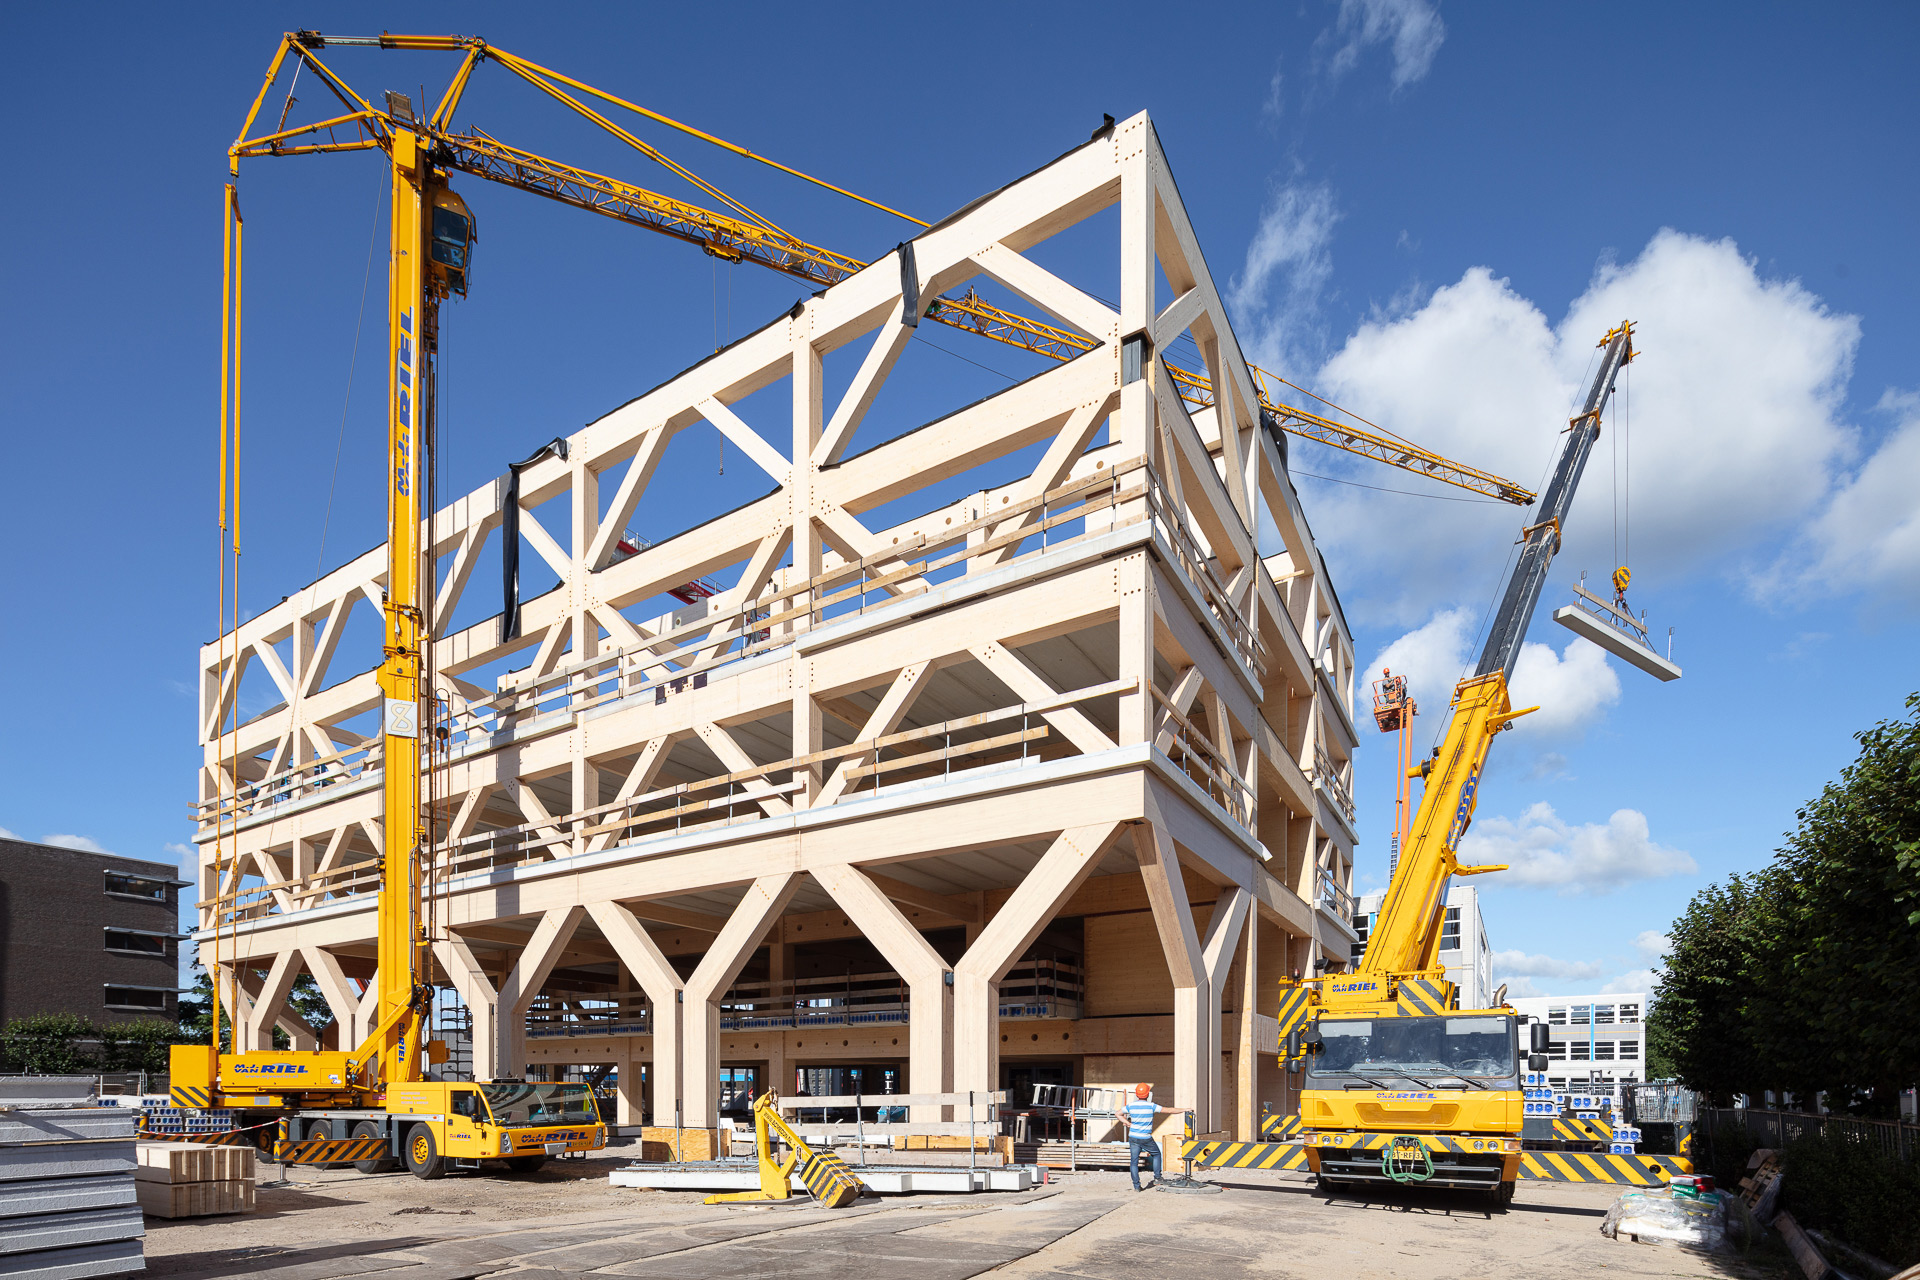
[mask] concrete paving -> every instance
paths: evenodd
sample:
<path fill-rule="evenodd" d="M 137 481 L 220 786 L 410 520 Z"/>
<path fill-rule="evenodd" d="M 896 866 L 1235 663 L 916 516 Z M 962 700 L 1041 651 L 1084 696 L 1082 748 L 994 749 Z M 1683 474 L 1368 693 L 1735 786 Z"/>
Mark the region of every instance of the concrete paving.
<path fill-rule="evenodd" d="M 782 1205 L 703 1206 L 692 1194 L 611 1188 L 604 1178 L 621 1161 L 603 1156 L 516 1178 L 470 1176 L 423 1184 L 408 1177 L 296 1172 L 302 1186 L 262 1188 L 259 1212 L 245 1217 L 150 1223 L 146 1249 L 151 1273 L 185 1280 L 374 1278 L 378 1280 L 541 1280 L 625 1276 L 702 1280 L 743 1275 L 830 1280 L 965 1280 L 986 1274 L 1030 1280 L 1132 1280 L 1149 1277 L 1465 1280 L 1471 1277 L 1737 1277 L 1767 1280 L 1789 1275 L 1783 1254 L 1709 1257 L 1672 1248 L 1607 1240 L 1596 1230 L 1615 1188 L 1524 1182 L 1510 1210 L 1495 1214 L 1447 1192 L 1395 1191 L 1367 1199 L 1325 1197 L 1301 1174 L 1220 1172 L 1221 1194 L 1133 1193 L 1124 1174 L 1076 1173 L 1018 1195 L 889 1197 L 830 1212 L 801 1199 Z"/>

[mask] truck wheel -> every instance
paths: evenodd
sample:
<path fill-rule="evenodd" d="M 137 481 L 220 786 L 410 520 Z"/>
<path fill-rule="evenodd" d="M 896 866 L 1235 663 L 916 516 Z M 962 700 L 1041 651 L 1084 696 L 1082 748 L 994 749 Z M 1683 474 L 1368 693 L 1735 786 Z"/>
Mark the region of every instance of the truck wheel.
<path fill-rule="evenodd" d="M 423 1123 L 416 1123 L 409 1131 L 406 1137 L 404 1150 L 407 1169 L 415 1177 L 424 1180 L 434 1180 L 444 1177 L 446 1170 L 444 1157 L 437 1151 L 437 1144 L 430 1127 Z"/>
<path fill-rule="evenodd" d="M 1489 1192 L 1490 1209 L 1494 1212 L 1505 1212 L 1514 1197 L 1516 1185 L 1514 1181 L 1502 1181 L 1498 1186 Z"/>
<path fill-rule="evenodd" d="M 398 1168 L 400 1162 L 389 1155 L 367 1160 L 356 1161 L 354 1165 L 357 1171 L 363 1174 L 375 1174 L 392 1172 Z M 378 1122 L 364 1120 L 355 1123 L 352 1128 L 351 1137 L 355 1139 L 378 1138 L 385 1137 Z"/>
<path fill-rule="evenodd" d="M 511 1172 L 518 1173 L 533 1173 L 543 1167 L 548 1157 L 544 1154 L 535 1155 L 517 1156 L 506 1159 L 504 1163 Z"/>

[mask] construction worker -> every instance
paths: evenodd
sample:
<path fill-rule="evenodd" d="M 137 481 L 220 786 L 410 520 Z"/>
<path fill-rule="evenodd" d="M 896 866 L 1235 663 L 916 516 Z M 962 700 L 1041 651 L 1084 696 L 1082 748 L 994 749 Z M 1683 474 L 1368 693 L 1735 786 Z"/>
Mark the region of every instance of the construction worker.
<path fill-rule="evenodd" d="M 1140 1181 L 1140 1162 L 1144 1151 L 1156 1182 L 1163 1178 L 1162 1153 L 1153 1136 L 1153 1128 L 1158 1115 L 1175 1113 L 1177 1109 L 1158 1106 L 1152 1100 L 1152 1085 L 1144 1082 L 1135 1086 L 1135 1099 L 1127 1105 L 1125 1112 L 1128 1128 L 1129 1161 L 1133 1190 L 1143 1191 Z"/>

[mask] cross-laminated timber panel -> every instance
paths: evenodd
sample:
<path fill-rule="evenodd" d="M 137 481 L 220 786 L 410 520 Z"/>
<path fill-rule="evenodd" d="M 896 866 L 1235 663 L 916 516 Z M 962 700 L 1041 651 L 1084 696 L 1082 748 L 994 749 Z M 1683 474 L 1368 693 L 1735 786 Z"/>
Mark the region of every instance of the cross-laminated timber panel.
<path fill-rule="evenodd" d="M 696 1003 L 665 1033 L 685 1114 L 704 1116 L 713 1103 L 714 1000 L 797 893 L 862 917 L 941 1024 L 913 1034 L 913 1071 L 946 1088 L 996 1088 L 993 988 L 1033 935 L 1093 871 L 1138 876 L 1128 824 L 1145 824 L 1164 881 L 1170 859 L 1219 887 L 1219 909 L 1185 955 L 1181 1089 L 1202 1112 L 1220 1103 L 1218 1028 L 1206 1030 L 1250 914 L 1323 951 L 1325 877 L 1350 876 L 1352 834 L 1329 812 L 1330 762 L 1351 756 L 1351 644 L 1281 460 L 1260 425 L 1252 384 L 1149 121 L 1140 115 L 927 231 L 912 244 L 566 438 L 567 449 L 520 470 L 517 525 L 561 586 L 521 605 L 521 634 L 504 638 L 496 620 L 448 628 L 479 553 L 503 528 L 504 477 L 436 511 L 425 528 L 438 578 L 433 666 L 452 713 L 434 911 L 438 976 L 471 995 L 492 1067 L 512 1072 L 524 1051 L 516 1016 L 556 964 L 604 953 L 652 996 Z M 221 960 L 275 998 L 299 966 L 313 969 L 345 1022 L 373 928 L 368 871 L 382 853 L 378 752 L 347 724 L 378 701 L 370 670 L 327 685 L 331 668 L 376 658 L 343 651 L 346 613 L 378 602 L 385 554 L 375 550 L 297 593 L 202 651 L 201 908 Z M 922 302 L 978 276 L 1008 288 L 1102 344 L 1082 357 L 855 452 L 879 389 L 901 364 Z M 627 555 L 620 534 L 645 509 L 667 443 L 695 428 L 728 438 L 774 485 L 769 495 Z M 1011 893 L 955 973 L 950 1014 L 896 910 L 918 869 L 962 865 Z M 1111 308 L 1031 256 L 1049 236 L 1117 204 L 1121 298 Z M 699 983 L 660 972 L 650 930 L 691 926 L 726 944 Z M 1218 393 L 1215 406 L 1189 416 L 1158 353 L 1184 333 L 1200 348 Z M 709 573 L 729 584 L 695 618 L 653 613 L 663 592 Z M 257 663 L 283 704 L 232 724 L 240 678 Z M 824 396 L 823 360 L 846 346 L 858 367 L 837 402 Z M 248 1013 L 256 1040 L 280 1013 L 264 999 Z M 777 428 L 757 392 L 788 383 Z M 566 528 L 541 523 L 542 503 L 567 500 Z M 1012 845 L 1036 851 L 1017 867 L 988 853 Z M 923 515 L 879 520 L 922 493 Z"/>

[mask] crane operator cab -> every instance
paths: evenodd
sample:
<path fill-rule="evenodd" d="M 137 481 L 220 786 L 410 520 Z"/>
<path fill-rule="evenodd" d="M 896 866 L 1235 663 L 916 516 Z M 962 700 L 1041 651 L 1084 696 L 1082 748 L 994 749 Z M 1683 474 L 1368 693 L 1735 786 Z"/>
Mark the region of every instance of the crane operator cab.
<path fill-rule="evenodd" d="M 473 242 L 477 237 L 473 215 L 460 196 L 445 186 L 435 185 L 432 191 L 432 205 L 429 238 L 429 257 L 432 278 L 441 296 L 456 293 L 464 297 L 468 291 L 468 276 Z"/>

